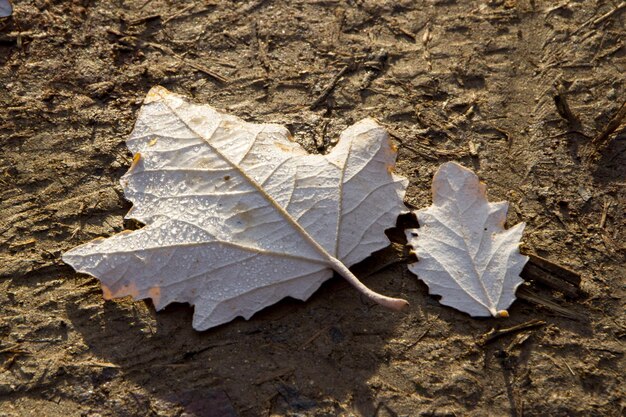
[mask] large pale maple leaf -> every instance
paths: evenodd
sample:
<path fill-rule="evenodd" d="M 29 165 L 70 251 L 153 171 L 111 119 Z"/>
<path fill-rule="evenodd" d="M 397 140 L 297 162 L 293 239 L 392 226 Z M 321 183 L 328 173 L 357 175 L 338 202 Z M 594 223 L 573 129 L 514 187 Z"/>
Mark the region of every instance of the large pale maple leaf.
<path fill-rule="evenodd" d="M 105 298 L 132 296 L 136 299 L 151 298 L 158 310 L 173 302 L 187 302 L 195 307 L 193 325 L 199 331 L 224 323 L 238 316 L 248 318 L 258 311 L 288 296 L 305 300 L 336 271 L 374 301 L 392 308 L 401 308 L 407 302 L 374 293 L 357 280 L 347 267 L 390 244 L 383 230 L 394 226 L 397 216 L 405 211 L 403 199 L 408 180 L 393 173 L 396 154 L 384 129 L 371 119 L 362 120 L 343 132 L 336 147 L 328 155 L 311 155 L 291 139 L 289 132 L 280 125 L 246 123 L 238 118 L 221 113 L 209 106 L 192 104 L 161 87 L 155 87 L 149 92 L 127 145 L 135 156 L 130 169 L 121 179 L 125 195 L 134 205 L 127 216 L 146 224 L 141 229 L 90 242 L 66 252 L 62 259 L 79 271 L 95 276 L 101 281 Z"/>
<path fill-rule="evenodd" d="M 508 316 L 507 309 L 515 299 L 515 291 L 524 280 L 519 276 L 528 258 L 520 253 L 519 245 L 525 224 L 520 223 L 505 231 L 504 227 L 508 206 L 507 202 L 489 203 L 486 196 L 486 187 L 472 171 L 454 162 L 449 162 L 442 165 L 435 174 L 432 185 L 433 205 L 415 212 L 421 228 L 407 230 L 408 244 L 413 247 L 418 261 L 409 265 L 409 269 L 428 285 L 431 293 L 442 296 L 440 302 L 474 316 Z"/>

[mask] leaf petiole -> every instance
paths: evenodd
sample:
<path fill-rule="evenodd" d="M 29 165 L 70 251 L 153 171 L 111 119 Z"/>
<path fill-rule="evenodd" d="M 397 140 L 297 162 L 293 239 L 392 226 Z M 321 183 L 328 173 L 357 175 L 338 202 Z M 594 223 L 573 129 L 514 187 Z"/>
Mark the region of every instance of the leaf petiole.
<path fill-rule="evenodd" d="M 360 292 L 372 301 L 382 306 L 399 312 L 409 305 L 408 301 L 402 299 L 385 296 L 374 291 L 369 288 L 362 283 L 344 264 L 334 257 L 330 256 L 328 260 L 332 269 L 344 278 Z"/>

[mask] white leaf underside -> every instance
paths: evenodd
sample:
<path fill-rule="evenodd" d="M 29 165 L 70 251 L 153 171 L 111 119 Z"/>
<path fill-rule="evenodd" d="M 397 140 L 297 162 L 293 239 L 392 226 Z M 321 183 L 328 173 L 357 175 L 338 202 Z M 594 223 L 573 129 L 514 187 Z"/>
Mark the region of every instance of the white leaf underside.
<path fill-rule="evenodd" d="M 525 224 L 521 223 L 507 230 L 503 229 L 508 208 L 508 202 L 488 203 L 486 196 L 486 187 L 473 172 L 453 162 L 442 164 L 432 180 L 433 206 L 415 212 L 421 228 L 407 230 L 408 244 L 413 247 L 418 260 L 408 268 L 428 285 L 431 293 L 441 296 L 441 303 L 474 316 L 507 316 L 506 310 L 515 299 L 515 290 L 524 281 L 519 276 L 528 258 L 520 253 L 519 244 Z"/>
<path fill-rule="evenodd" d="M 396 155 L 383 128 L 371 119 L 365 119 L 344 131 L 334 149 L 328 155 L 311 155 L 290 139 L 289 132 L 280 125 L 247 123 L 233 116 L 223 114 L 208 106 L 191 104 L 161 87 L 154 87 L 147 96 L 127 145 L 135 155 L 132 167 L 121 179 L 125 195 L 134 205 L 127 215 L 147 225 L 141 229 L 86 243 L 64 254 L 63 260 L 79 271 L 95 276 L 101 281 L 106 298 L 130 295 L 137 299 L 152 297 L 157 310 L 173 302 L 186 302 L 195 306 L 193 326 L 200 331 L 227 322 L 238 316 L 248 318 L 258 311 L 288 296 L 305 300 L 337 269 L 337 259 L 349 267 L 389 244 L 383 230 L 394 226 L 397 216 L 404 212 L 403 199 L 408 180 L 391 173 Z"/>
<path fill-rule="evenodd" d="M 13 11 L 13 8 L 11 2 L 7 0 L 0 0 L 0 18 L 8 17 L 12 15 Z"/>

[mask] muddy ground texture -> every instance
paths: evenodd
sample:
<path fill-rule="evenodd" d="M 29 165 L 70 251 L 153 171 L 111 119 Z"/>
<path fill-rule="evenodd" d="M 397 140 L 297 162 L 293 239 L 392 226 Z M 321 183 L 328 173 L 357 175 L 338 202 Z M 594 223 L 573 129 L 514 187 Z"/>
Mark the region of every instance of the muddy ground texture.
<path fill-rule="evenodd" d="M 604 129 L 625 100 L 624 2 L 608 1 L 342 1 L 116 1 L 16 0 L 15 16 L 0 23 L 0 415 L 5 416 L 207 416 L 618 416 L 624 411 L 624 319 L 626 135 L 618 127 L 606 148 L 587 159 L 591 139 Z M 511 201 L 508 223 L 527 222 L 523 243 L 539 254 L 581 273 L 583 296 L 569 297 L 534 283 L 532 288 L 577 315 L 573 319 L 520 299 L 513 304 L 508 320 L 475 319 L 439 304 L 402 263 L 391 264 L 364 279 L 368 286 L 387 295 L 406 297 L 412 305 L 406 313 L 393 313 L 365 302 L 341 278 L 331 280 L 307 302 L 286 300 L 245 321 L 241 319 L 203 333 L 191 329 L 191 308 L 181 303 L 156 314 L 149 303 L 127 299 L 104 302 L 97 279 L 78 274 L 60 261 L 61 252 L 99 236 L 109 236 L 124 229 L 123 216 L 129 208 L 118 181 L 131 163 L 125 143 L 144 95 L 156 83 L 252 121 L 284 123 L 310 152 L 327 152 L 345 126 L 372 115 L 387 127 L 399 148 L 398 171 L 410 179 L 406 202 L 417 209 L 430 204 L 430 182 L 437 165 L 452 159 L 474 169 L 488 185 L 491 199 Z M 492 327 L 508 327 L 535 319 L 546 323 L 481 345 L 477 343 Z M 556 109 L 554 96 L 571 110 Z"/>

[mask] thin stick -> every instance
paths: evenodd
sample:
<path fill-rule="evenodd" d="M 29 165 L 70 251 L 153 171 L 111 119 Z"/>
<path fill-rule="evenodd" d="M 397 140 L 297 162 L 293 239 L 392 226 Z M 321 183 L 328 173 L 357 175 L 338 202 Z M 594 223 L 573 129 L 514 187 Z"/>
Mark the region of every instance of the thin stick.
<path fill-rule="evenodd" d="M 573 286 L 572 284 L 557 277 L 545 270 L 530 262 L 528 262 L 524 267 L 522 273 L 520 274 L 525 280 L 529 280 L 540 283 L 561 292 L 566 296 L 572 298 L 576 298 L 580 296 L 580 292 L 579 288 Z"/>
<path fill-rule="evenodd" d="M 430 323 L 428 327 L 421 333 L 415 341 L 408 346 L 408 350 L 412 348 L 420 342 L 429 332 L 432 328 L 434 324 L 435 323 Z"/>
<path fill-rule="evenodd" d="M 614 14 L 623 9 L 626 8 L 626 2 L 623 2 L 617 6 L 613 9 L 603 15 L 599 17 L 593 21 L 593 25 L 597 25 L 601 23 L 605 20 L 609 18 Z"/>
<path fill-rule="evenodd" d="M 166 24 L 170 21 L 179 17 L 183 14 L 192 9 L 195 7 L 195 4 L 192 4 L 188 6 L 175 13 L 168 17 L 164 19 L 162 23 Z"/>
<path fill-rule="evenodd" d="M 152 14 L 154 15 L 150 15 L 127 21 L 128 26 L 135 26 L 143 24 L 151 21 L 160 19 L 162 15 L 158 14 Z"/>
<path fill-rule="evenodd" d="M 209 76 L 222 83 L 228 83 L 230 80 L 223 76 L 203 66 L 189 61 L 169 48 L 162 45 L 156 43 L 148 42 L 147 45 L 159 50 L 165 53 L 173 56 L 180 60 L 185 64 L 192 68 L 204 73 Z"/>
<path fill-rule="evenodd" d="M 560 305 L 544 297 L 543 297 L 526 287 L 523 286 L 517 289 L 516 295 L 518 298 L 528 302 L 545 308 L 559 315 L 573 320 L 584 321 L 586 317 Z"/>
<path fill-rule="evenodd" d="M 593 20 L 588 20 L 584 23 L 577 29 L 573 33 L 574 35 L 581 31 L 584 28 L 590 24 L 592 24 L 595 26 L 601 23 L 605 20 L 609 18 L 614 14 L 625 8 L 626 8 L 626 2 L 623 2 L 617 6 L 613 9 L 601 16 Z"/>
<path fill-rule="evenodd" d="M 554 276 L 570 283 L 577 287 L 580 285 L 581 279 L 581 275 L 561 265 L 559 265 L 545 258 L 539 256 L 533 253 L 523 253 L 529 257 L 529 263 L 533 264 L 546 271 Z"/>
<path fill-rule="evenodd" d="M 563 362 L 571 374 L 571 375 L 575 377 L 576 375 L 570 366 L 567 362 L 568 361 L 563 360 Z"/>
<path fill-rule="evenodd" d="M 301 350 L 305 350 L 309 344 L 316 340 L 319 337 L 326 331 L 328 330 L 333 326 L 329 325 L 324 327 L 319 330 L 303 343 L 301 347 Z"/>
<path fill-rule="evenodd" d="M 603 229 L 605 225 L 608 213 L 608 210 L 611 204 L 610 200 L 605 200 L 603 204 L 603 210 L 600 221 L 599 226 L 600 229 Z"/>
<path fill-rule="evenodd" d="M 350 69 L 351 65 L 345 65 L 335 76 L 331 81 L 324 89 L 315 101 L 308 107 L 312 110 L 321 104 L 332 92 L 343 75 Z"/>
<path fill-rule="evenodd" d="M 626 100 L 617 112 L 600 134 L 593 139 L 592 143 L 598 151 L 602 150 L 607 146 L 610 141 L 608 139 L 611 134 L 620 126 L 622 122 L 626 117 Z"/>
<path fill-rule="evenodd" d="M 546 324 L 546 322 L 542 320 L 535 319 L 527 322 L 516 325 L 509 328 L 501 329 L 492 329 L 487 333 L 483 335 L 478 343 L 483 346 L 503 336 L 514 333 L 542 326 Z"/>
<path fill-rule="evenodd" d="M 22 349 L 20 349 L 20 345 L 18 344 L 11 346 L 1 349 L 0 350 L 0 354 L 7 353 L 30 353 L 29 351 Z"/>

